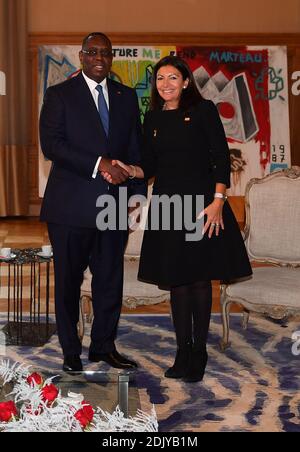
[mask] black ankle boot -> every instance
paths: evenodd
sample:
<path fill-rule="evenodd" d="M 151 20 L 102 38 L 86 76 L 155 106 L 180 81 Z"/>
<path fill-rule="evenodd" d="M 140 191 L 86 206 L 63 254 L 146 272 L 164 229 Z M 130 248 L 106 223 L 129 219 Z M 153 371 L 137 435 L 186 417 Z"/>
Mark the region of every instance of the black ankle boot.
<path fill-rule="evenodd" d="M 206 347 L 202 348 L 193 348 L 192 350 L 190 364 L 188 370 L 185 375 L 183 379 L 184 382 L 198 382 L 202 381 L 204 376 L 208 358 Z"/>
<path fill-rule="evenodd" d="M 191 351 L 192 349 L 190 344 L 186 345 L 188 346 L 181 347 L 177 349 L 177 351 L 175 361 L 172 367 L 168 369 L 165 373 L 165 377 L 168 378 L 178 379 L 183 377 L 185 376 L 190 365 Z"/>

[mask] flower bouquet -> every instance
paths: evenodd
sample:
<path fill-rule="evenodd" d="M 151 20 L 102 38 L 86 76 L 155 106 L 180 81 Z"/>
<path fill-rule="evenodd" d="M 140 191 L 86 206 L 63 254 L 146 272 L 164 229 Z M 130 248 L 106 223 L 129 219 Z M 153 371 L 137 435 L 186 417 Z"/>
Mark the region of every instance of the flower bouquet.
<path fill-rule="evenodd" d="M 146 414 L 139 410 L 135 417 L 125 418 L 118 406 L 112 414 L 104 411 L 99 407 L 94 408 L 84 399 L 83 395 L 69 392 L 67 397 L 63 397 L 60 390 L 52 383 L 54 377 L 44 380 L 40 373 L 30 373 L 29 368 L 17 363 L 10 365 L 9 361 L 1 360 L 0 364 L 1 394 L 9 387 L 10 392 L 6 397 L 7 401 L 0 402 L 0 432 L 7 432 L 158 432 L 158 424 L 154 406 L 150 415 Z"/>

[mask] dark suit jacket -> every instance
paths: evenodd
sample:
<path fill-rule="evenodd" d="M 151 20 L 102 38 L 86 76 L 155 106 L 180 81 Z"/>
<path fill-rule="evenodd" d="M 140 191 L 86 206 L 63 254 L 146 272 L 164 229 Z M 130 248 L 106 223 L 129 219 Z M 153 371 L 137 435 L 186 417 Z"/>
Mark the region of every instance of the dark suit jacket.
<path fill-rule="evenodd" d="M 141 128 L 137 96 L 134 90 L 112 80 L 107 80 L 108 86 L 110 113 L 110 124 L 109 137 L 106 136 L 94 101 L 86 82 L 81 74 L 60 84 L 48 88 L 46 92 L 40 118 L 40 138 L 42 150 L 46 158 L 53 162 L 46 189 L 41 212 L 41 220 L 53 223 L 70 225 L 82 227 L 96 227 L 96 217 L 100 210 L 96 208 L 96 201 L 100 194 L 117 194 L 119 188 L 104 181 L 99 172 L 95 180 L 92 176 L 98 157 L 103 156 L 121 160 L 131 164 L 139 164 L 140 160 Z M 144 182 L 136 181 L 130 181 L 125 184 L 129 189 L 129 195 L 136 194 L 146 194 L 146 187 Z"/>

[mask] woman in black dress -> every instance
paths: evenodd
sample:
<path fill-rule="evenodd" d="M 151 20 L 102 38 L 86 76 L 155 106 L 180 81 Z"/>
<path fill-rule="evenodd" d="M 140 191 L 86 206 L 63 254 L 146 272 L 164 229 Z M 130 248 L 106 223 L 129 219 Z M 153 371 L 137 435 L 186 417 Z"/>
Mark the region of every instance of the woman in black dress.
<path fill-rule="evenodd" d="M 203 195 L 205 222 L 202 239 L 195 241 L 186 240 L 187 231 L 185 227 L 180 230 L 174 227 L 174 219 L 171 223 L 169 230 L 163 230 L 161 219 L 157 231 L 150 228 L 145 231 L 140 258 L 139 279 L 156 285 L 169 287 L 171 292 L 171 308 L 177 343 L 177 351 L 174 365 L 164 373 L 167 378 L 181 378 L 187 382 L 202 381 L 208 358 L 206 347 L 212 304 L 212 280 L 231 280 L 251 275 L 252 271 L 237 222 L 226 199 L 226 188 L 230 188 L 230 162 L 229 151 L 223 127 L 216 107 L 211 101 L 203 99 L 196 86 L 191 70 L 183 60 L 175 56 L 168 56 L 159 61 L 154 69 L 150 112 L 145 115 L 143 157 L 140 167 L 127 165 L 119 161 L 113 162 L 124 168 L 132 177 L 149 179 L 155 177 L 153 195 L 179 195 L 183 200 L 185 195 L 190 195 L 195 209 L 197 195 Z M 155 215 L 150 206 L 147 225 L 151 225 L 151 216 Z M 194 209 L 193 214 L 194 222 L 200 213 Z M 105 174 L 106 178 L 112 182 L 109 175 Z"/>

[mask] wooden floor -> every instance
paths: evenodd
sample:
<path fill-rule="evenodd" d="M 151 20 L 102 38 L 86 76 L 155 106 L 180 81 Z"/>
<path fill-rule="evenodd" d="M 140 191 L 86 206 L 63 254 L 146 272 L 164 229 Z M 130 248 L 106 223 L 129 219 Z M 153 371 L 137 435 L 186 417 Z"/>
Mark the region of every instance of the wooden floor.
<path fill-rule="evenodd" d="M 46 225 L 39 222 L 37 218 L 26 218 L 22 219 L 0 219 L 0 248 L 4 247 L 17 248 L 37 248 L 49 243 Z M 156 314 L 169 313 L 170 311 L 169 303 L 165 302 L 157 305 L 146 307 L 140 307 L 135 310 L 123 308 L 124 313 L 138 314 L 141 313 Z M 213 312 L 220 312 L 220 289 L 219 282 L 214 281 L 213 284 Z M 53 304 L 54 294 L 53 271 L 53 267 L 51 266 L 50 290 L 51 312 L 54 312 Z M 7 303 L 4 295 L 1 296 L 1 286 L 0 289 L 0 312 L 7 312 Z M 2 278 L 5 278 L 5 270 L 2 270 Z M 29 278 L 29 276 L 25 274 L 24 278 Z M 26 304 L 23 309 L 26 310 Z M 3 287 L 3 280 L 1 284 Z"/>

